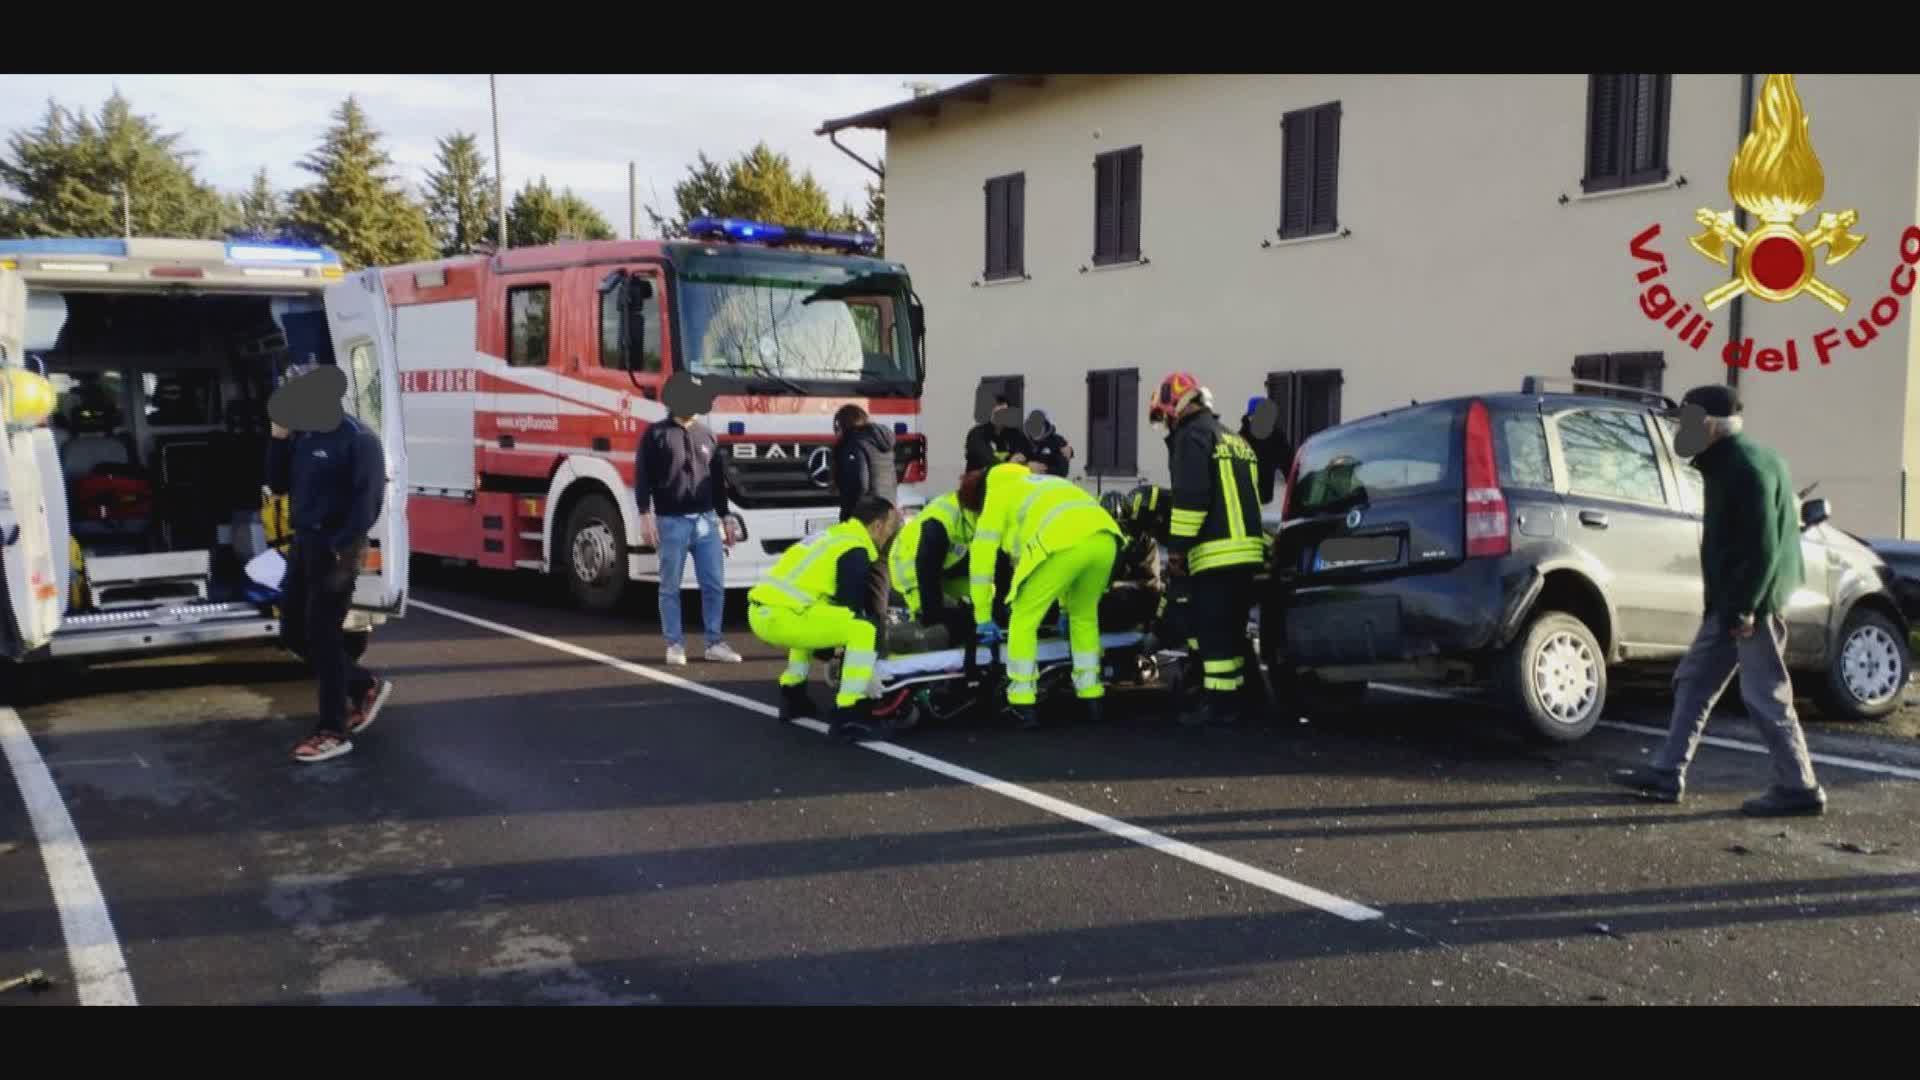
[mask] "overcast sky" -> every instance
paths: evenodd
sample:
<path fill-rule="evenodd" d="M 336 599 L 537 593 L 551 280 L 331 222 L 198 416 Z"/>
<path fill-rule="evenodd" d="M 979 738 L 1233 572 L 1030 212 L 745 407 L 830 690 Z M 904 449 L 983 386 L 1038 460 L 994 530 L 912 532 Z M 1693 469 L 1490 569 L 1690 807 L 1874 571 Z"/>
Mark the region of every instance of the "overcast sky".
<path fill-rule="evenodd" d="M 529 178 L 545 175 L 556 189 L 569 185 L 598 207 L 622 236 L 628 222 L 627 161 L 638 161 L 640 201 L 664 208 L 671 205 L 671 188 L 700 150 L 723 160 L 763 139 L 815 175 L 835 199 L 862 208 L 868 172 L 813 132 L 824 119 L 852 114 L 908 97 L 913 80 L 948 86 L 971 75 L 505 75 L 498 78 L 506 186 L 515 191 Z M 239 189 L 263 165 L 280 190 L 311 181 L 294 163 L 310 151 L 328 125 L 330 112 L 349 92 L 356 95 L 381 133 L 401 175 L 417 189 L 440 136 L 456 129 L 474 132 L 492 158 L 487 75 L 15 75 L 0 93 L 0 129 L 8 133 L 39 122 L 49 98 L 94 112 L 117 86 L 140 113 L 155 117 L 164 130 L 182 132 L 202 177 L 223 189 Z M 879 132 L 850 132 L 841 140 L 873 161 L 885 146 Z"/>

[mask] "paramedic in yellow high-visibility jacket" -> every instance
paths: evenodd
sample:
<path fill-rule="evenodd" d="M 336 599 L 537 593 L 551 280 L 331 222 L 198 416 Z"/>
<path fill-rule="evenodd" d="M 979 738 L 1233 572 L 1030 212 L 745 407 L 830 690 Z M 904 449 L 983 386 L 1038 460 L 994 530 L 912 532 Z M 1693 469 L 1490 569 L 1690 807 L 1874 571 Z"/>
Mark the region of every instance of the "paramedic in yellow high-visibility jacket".
<path fill-rule="evenodd" d="M 1091 719 L 1097 719 L 1102 696 L 1099 601 L 1108 587 L 1121 539 L 1119 526 L 1093 496 L 1064 478 L 1036 474 L 1025 465 L 1011 463 L 990 468 L 981 490 L 974 492 L 978 517 L 969 556 L 969 583 L 981 641 L 997 640 L 1001 629 L 985 619 L 993 609 L 994 576 L 997 553 L 1004 552 L 1013 560 L 1013 576 L 1006 600 L 1011 613 L 1006 631 L 1005 664 L 1009 678 L 1008 713 L 1017 727 L 1037 727 L 1035 708 L 1038 676 L 1037 631 L 1047 611 L 1057 601 L 1062 601 L 1069 619 L 1072 656 L 1072 682 Z"/>
<path fill-rule="evenodd" d="M 805 688 L 815 650 L 844 647 L 841 682 L 830 721 L 830 733 L 852 738 L 869 738 L 878 733 L 872 721 L 868 693 L 877 656 L 877 632 L 886 612 L 874 610 L 870 576 L 900 520 L 891 502 L 875 496 L 863 496 L 853 504 L 848 520 L 789 547 L 749 594 L 749 625 L 756 636 L 769 644 L 789 650 L 787 668 L 779 678 L 782 723 L 817 715 Z"/>

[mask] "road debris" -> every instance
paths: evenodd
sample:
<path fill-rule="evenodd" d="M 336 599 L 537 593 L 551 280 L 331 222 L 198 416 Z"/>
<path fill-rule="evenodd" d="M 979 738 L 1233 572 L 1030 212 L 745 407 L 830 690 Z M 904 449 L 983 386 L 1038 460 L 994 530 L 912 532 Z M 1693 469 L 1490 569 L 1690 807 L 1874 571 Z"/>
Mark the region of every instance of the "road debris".
<path fill-rule="evenodd" d="M 1623 939 L 1623 936 L 1614 930 L 1610 924 L 1603 922 L 1597 922 L 1589 926 L 1589 932 L 1618 939 Z"/>
<path fill-rule="evenodd" d="M 33 969 L 21 975 L 0 981 L 0 994 L 20 988 L 25 988 L 37 993 L 52 989 L 53 982 L 42 969 Z"/>

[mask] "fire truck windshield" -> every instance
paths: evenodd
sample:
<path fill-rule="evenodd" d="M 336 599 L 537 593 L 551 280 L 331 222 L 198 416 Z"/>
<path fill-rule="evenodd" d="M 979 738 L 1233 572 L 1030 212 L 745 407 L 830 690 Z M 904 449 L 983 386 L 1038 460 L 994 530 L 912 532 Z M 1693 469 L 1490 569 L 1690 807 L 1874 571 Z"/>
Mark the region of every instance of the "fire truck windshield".
<path fill-rule="evenodd" d="M 850 383 L 861 393 L 884 395 L 917 393 L 920 366 L 910 326 L 905 276 L 851 260 L 816 260 L 725 248 L 715 252 L 688 255 L 679 261 L 678 290 L 681 362 L 692 372 L 804 391 L 819 383 L 823 392 L 845 391 Z"/>

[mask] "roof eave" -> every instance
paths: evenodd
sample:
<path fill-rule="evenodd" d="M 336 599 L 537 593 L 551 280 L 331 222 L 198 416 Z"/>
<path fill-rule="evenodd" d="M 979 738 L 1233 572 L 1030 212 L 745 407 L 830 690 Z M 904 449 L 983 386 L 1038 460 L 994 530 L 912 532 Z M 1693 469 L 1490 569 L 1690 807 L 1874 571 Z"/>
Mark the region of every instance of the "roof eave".
<path fill-rule="evenodd" d="M 1005 86 L 1025 86 L 1035 88 L 1043 85 L 1047 76 L 1038 74 L 998 74 L 985 76 L 941 90 L 850 116 L 824 121 L 816 131 L 816 135 L 829 135 L 851 128 L 887 130 L 895 119 L 904 116 L 936 117 L 945 105 L 955 102 L 968 102 L 984 105 L 989 104 L 994 88 Z"/>

